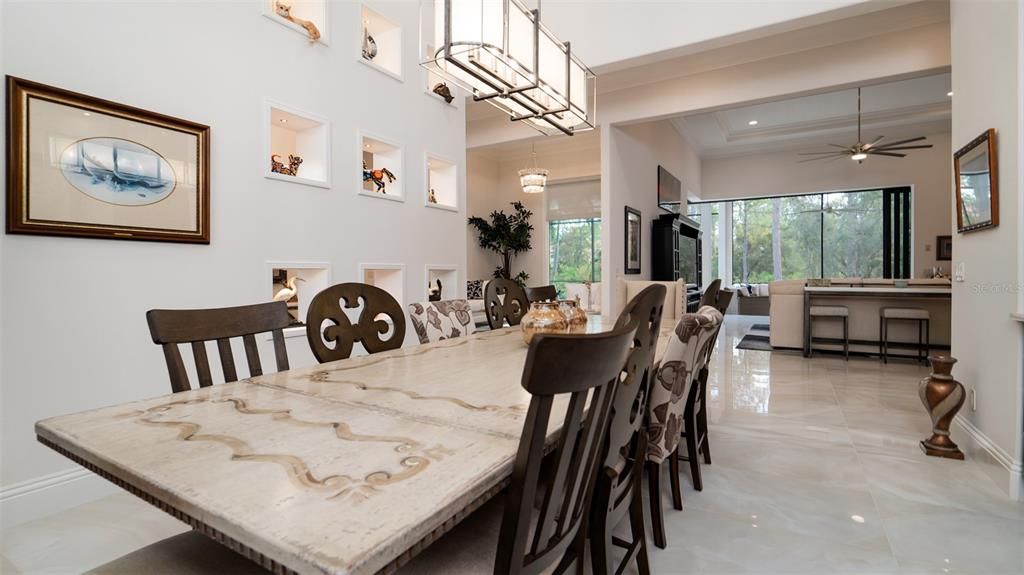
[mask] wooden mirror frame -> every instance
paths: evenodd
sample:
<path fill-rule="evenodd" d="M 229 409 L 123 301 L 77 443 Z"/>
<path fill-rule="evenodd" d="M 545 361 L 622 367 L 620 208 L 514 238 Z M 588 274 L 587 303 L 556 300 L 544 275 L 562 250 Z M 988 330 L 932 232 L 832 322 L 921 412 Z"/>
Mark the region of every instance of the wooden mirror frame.
<path fill-rule="evenodd" d="M 980 230 L 998 226 L 999 221 L 998 182 L 998 177 L 996 155 L 996 135 L 995 130 L 990 128 L 956 152 L 954 156 L 954 180 L 956 188 L 957 230 L 961 233 Z M 990 184 L 990 205 L 991 219 L 987 222 L 965 226 L 963 222 L 963 208 L 960 184 L 960 158 L 980 145 L 987 143 L 988 149 Z"/>

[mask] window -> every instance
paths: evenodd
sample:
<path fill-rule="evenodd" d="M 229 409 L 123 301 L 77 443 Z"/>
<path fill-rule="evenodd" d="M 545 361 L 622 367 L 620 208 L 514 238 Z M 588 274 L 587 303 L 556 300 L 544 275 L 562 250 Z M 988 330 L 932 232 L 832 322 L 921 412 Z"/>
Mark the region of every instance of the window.
<path fill-rule="evenodd" d="M 712 219 L 703 227 L 706 242 L 713 246 L 712 277 L 722 277 L 720 269 L 731 276 L 731 283 L 764 283 L 777 279 L 801 279 L 811 277 L 910 277 L 910 188 L 891 188 L 882 190 L 855 191 L 753 199 L 692 206 L 689 210 L 695 219 Z M 728 229 L 726 221 L 732 224 L 731 251 L 726 241 L 722 243 L 730 252 L 725 259 L 718 256 L 719 234 Z"/>
<path fill-rule="evenodd" d="M 601 222 L 600 218 L 549 221 L 549 276 L 551 283 L 555 285 L 561 297 L 566 293 L 565 283 L 601 282 Z"/>

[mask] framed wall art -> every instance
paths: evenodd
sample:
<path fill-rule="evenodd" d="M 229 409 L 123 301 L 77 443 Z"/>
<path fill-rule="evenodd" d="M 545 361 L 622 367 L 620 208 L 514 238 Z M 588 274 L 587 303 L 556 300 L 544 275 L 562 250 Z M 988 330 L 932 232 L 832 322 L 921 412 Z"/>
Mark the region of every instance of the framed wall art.
<path fill-rule="evenodd" d="M 943 236 L 937 236 L 936 243 L 936 261 L 952 261 L 952 235 L 945 235 Z"/>
<path fill-rule="evenodd" d="M 641 274 L 641 250 L 642 220 L 641 212 L 626 205 L 625 210 L 625 274 Z"/>
<path fill-rule="evenodd" d="M 69 236 L 196 243 L 210 243 L 209 172 L 210 127 L 10 76 L 6 78 L 7 98 L 7 233 Z"/>

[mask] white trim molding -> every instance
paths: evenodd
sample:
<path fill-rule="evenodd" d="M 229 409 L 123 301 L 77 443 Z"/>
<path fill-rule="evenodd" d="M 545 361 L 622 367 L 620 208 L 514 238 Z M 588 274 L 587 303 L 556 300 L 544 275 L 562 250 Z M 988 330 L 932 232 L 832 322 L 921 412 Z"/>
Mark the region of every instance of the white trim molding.
<path fill-rule="evenodd" d="M 0 521 L 3 529 L 44 517 L 115 493 L 119 490 L 110 483 L 82 467 L 76 466 L 68 469 L 0 488 Z"/>
<path fill-rule="evenodd" d="M 957 415 L 952 422 L 960 427 L 969 438 L 968 445 L 962 443 L 961 447 L 975 458 L 990 459 L 994 465 L 982 460 L 978 461 L 995 481 L 1013 500 L 1024 501 L 1024 463 L 1016 459 L 993 441 L 971 422 L 967 418 Z"/>

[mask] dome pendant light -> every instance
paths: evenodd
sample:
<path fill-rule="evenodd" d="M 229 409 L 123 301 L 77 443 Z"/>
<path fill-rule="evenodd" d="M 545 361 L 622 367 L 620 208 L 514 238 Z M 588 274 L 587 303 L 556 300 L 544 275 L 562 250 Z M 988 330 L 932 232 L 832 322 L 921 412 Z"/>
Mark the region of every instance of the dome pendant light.
<path fill-rule="evenodd" d="M 531 194 L 543 193 L 545 190 L 548 172 L 548 170 L 538 168 L 536 158 L 535 147 L 531 144 L 533 167 L 519 170 L 520 182 L 524 193 Z"/>

